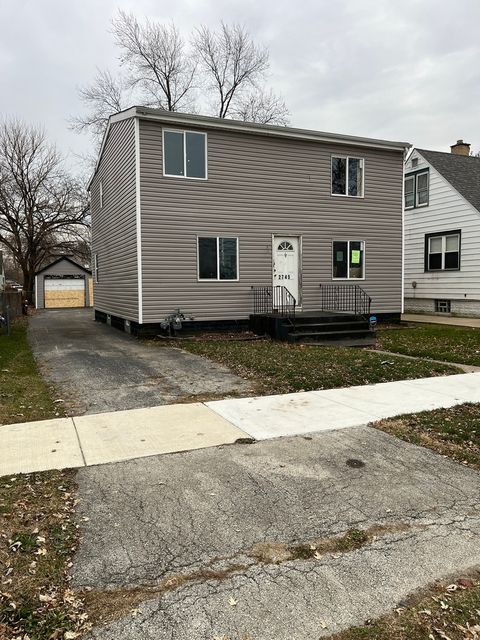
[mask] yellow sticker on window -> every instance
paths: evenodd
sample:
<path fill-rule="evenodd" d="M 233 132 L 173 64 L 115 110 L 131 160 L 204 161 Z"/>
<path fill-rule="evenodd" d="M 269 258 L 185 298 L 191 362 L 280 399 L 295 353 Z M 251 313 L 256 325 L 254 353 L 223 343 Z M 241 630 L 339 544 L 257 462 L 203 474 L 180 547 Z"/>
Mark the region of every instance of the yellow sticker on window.
<path fill-rule="evenodd" d="M 351 264 L 360 264 L 361 255 L 361 251 L 359 250 L 352 250 L 351 253 Z"/>

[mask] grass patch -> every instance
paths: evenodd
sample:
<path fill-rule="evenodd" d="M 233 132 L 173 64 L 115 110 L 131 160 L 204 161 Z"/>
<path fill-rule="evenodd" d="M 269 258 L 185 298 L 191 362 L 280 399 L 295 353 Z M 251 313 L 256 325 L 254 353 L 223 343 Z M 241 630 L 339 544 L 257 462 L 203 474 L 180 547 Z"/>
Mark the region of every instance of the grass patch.
<path fill-rule="evenodd" d="M 480 404 L 473 404 L 468 403 L 445 409 L 440 409 L 401 416 L 376 422 L 371 425 L 409 442 L 429 448 L 456 461 L 480 470 Z"/>
<path fill-rule="evenodd" d="M 64 409 L 54 402 L 52 392 L 41 376 L 27 340 L 27 319 L 21 319 L 13 324 L 10 337 L 4 334 L 0 335 L 0 425 L 5 424 L 32 421 L 56 417 L 64 415 Z"/>
<path fill-rule="evenodd" d="M 54 471 L 0 478 L 0 571 L 2 576 L 0 586 L 0 638 L 29 638 L 35 640 L 75 637 L 75 633 L 85 626 L 86 618 L 83 613 L 83 603 L 69 588 L 68 568 L 77 545 L 77 528 L 73 520 L 76 488 L 72 471 Z"/>
<path fill-rule="evenodd" d="M 264 340 L 266 341 L 238 341 L 182 341 L 181 345 L 176 345 L 190 352 L 210 358 L 227 366 L 242 377 L 253 380 L 261 393 L 281 393 L 334 388 L 458 373 L 458 368 L 426 361 L 389 357 L 360 349 L 323 346 L 304 346 Z"/>
<path fill-rule="evenodd" d="M 480 329 L 455 326 L 421 325 L 417 325 L 402 329 L 387 329 L 378 331 L 378 348 L 407 355 L 429 358 L 449 362 L 453 362 L 476 366 L 480 366 Z"/>
<path fill-rule="evenodd" d="M 329 636 L 329 640 L 480 640 L 480 581 L 478 575 L 471 578 L 463 578 L 451 583 L 437 583 L 429 591 L 410 599 L 393 613 L 363 626 L 355 627 L 341 633 Z"/>

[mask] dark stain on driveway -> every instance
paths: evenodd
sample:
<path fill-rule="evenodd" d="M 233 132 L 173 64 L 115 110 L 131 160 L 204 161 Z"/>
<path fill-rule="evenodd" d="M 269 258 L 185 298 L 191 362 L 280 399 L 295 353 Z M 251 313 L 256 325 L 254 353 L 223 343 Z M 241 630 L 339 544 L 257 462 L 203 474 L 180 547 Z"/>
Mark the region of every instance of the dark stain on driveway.
<path fill-rule="evenodd" d="M 68 413 L 75 415 L 138 408 L 171 403 L 192 396 L 224 396 L 248 393 L 250 389 L 248 383 L 232 373 L 226 368 L 202 357 L 187 353 L 178 349 L 145 343 L 103 324 L 94 321 L 92 310 L 88 309 L 69 310 L 51 310 L 40 312 L 31 318 L 29 329 L 29 339 L 43 375 L 55 388 L 59 397 L 64 400 Z"/>

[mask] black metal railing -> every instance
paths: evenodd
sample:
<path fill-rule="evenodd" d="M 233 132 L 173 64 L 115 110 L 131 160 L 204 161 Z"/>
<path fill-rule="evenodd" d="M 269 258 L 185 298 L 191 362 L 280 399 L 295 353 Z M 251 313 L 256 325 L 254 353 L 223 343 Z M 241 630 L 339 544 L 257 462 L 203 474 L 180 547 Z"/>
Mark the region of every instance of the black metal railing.
<path fill-rule="evenodd" d="M 253 315 L 277 314 L 283 317 L 294 318 L 296 309 L 296 299 L 285 286 L 278 285 L 276 286 L 252 286 L 253 298 Z"/>
<path fill-rule="evenodd" d="M 359 285 L 353 284 L 320 284 L 321 296 L 321 311 L 338 311 L 351 312 L 358 316 L 362 316 L 366 318 L 370 317 L 371 302 L 371 298 Z"/>

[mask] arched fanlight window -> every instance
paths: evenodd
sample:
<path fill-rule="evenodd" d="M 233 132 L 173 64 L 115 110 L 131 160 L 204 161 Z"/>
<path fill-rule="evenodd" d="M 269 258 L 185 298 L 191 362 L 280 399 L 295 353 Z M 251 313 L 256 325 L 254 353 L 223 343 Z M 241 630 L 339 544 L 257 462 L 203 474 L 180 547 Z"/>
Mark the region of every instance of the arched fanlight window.
<path fill-rule="evenodd" d="M 282 241 L 278 246 L 277 250 L 280 251 L 294 251 L 293 245 L 288 241 Z"/>

